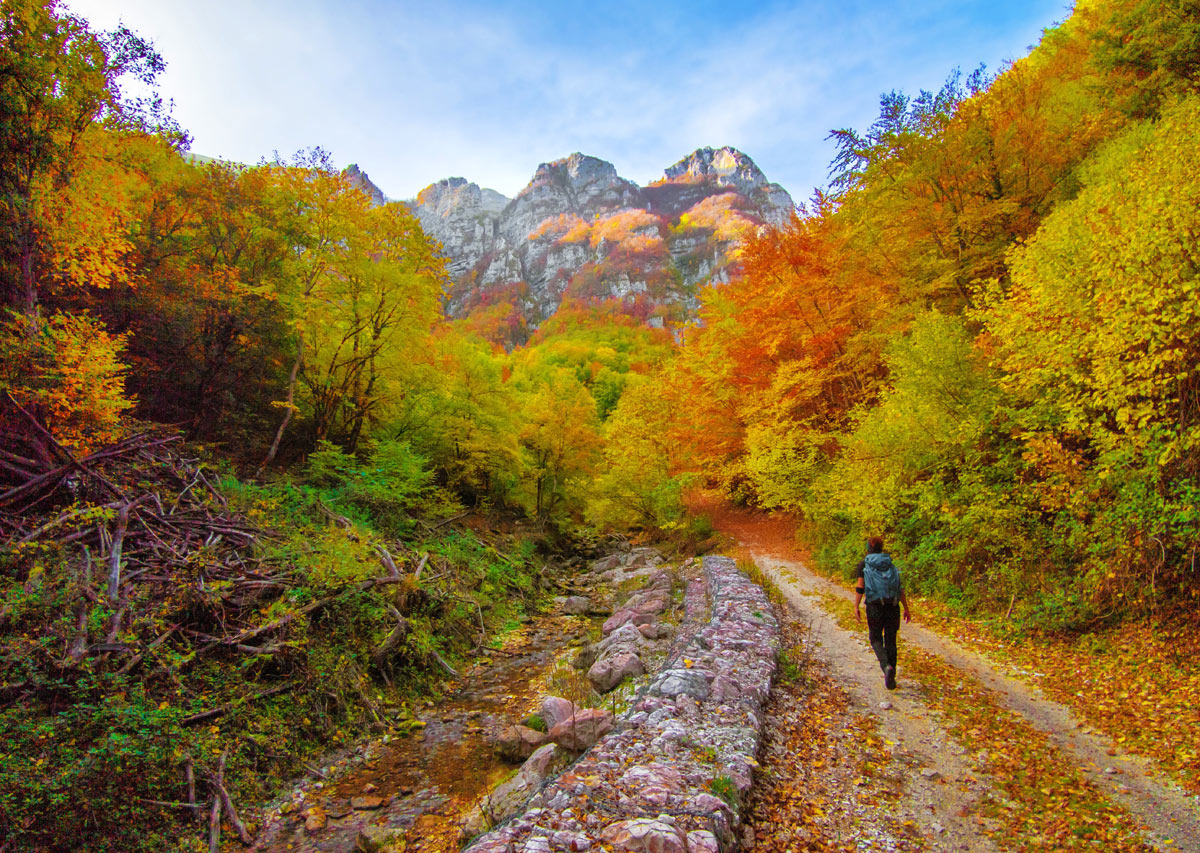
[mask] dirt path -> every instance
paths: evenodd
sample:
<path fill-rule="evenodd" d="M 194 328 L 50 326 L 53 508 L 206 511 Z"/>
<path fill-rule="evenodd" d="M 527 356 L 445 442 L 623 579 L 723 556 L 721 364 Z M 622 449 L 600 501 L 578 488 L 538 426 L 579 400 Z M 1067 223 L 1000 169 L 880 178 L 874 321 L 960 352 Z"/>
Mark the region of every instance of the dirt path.
<path fill-rule="evenodd" d="M 938 849 L 984 850 L 995 849 L 970 816 L 980 796 L 987 796 L 986 785 L 974 776 L 958 748 L 947 736 L 936 714 L 924 705 L 917 691 L 901 677 L 897 691 L 885 691 L 863 631 L 855 633 L 842 628 L 820 603 L 820 598 L 831 594 L 852 601 L 850 590 L 811 573 L 801 562 L 750 541 L 746 544 L 758 566 L 772 577 L 815 635 L 835 676 L 848 685 L 855 705 L 881 715 L 880 724 L 911 762 L 927 772 L 912 774 L 912 798 L 930 808 L 919 816 L 927 830 L 942 831 Z M 957 670 L 969 674 L 995 694 L 997 704 L 1024 717 L 1035 728 L 1046 733 L 1063 754 L 1071 758 L 1110 799 L 1120 804 L 1151 830 L 1151 842 L 1162 849 L 1200 850 L 1200 803 L 1174 785 L 1161 779 L 1147 761 L 1120 753 L 1108 739 L 1081 726 L 1066 707 L 1041 697 L 1033 688 L 1002 673 L 987 660 L 915 623 L 902 627 L 902 638 L 945 660 Z M 879 710 L 888 701 L 892 708 Z"/>
<path fill-rule="evenodd" d="M 980 813 L 979 800 L 991 792 L 970 766 L 963 748 L 949 740 L 938 719 L 920 700 L 915 690 L 902 682 L 896 691 L 885 690 L 864 633 L 857 635 L 843 629 L 811 595 L 812 590 L 792 578 L 805 571 L 798 563 L 780 560 L 760 552 L 753 552 L 757 565 L 773 578 L 805 627 L 811 655 L 826 665 L 834 679 L 849 693 L 850 715 L 878 715 L 878 730 L 885 748 L 879 760 L 899 762 L 906 790 L 904 798 L 888 804 L 887 811 L 918 826 L 927 844 L 943 850 L 988 851 L 999 849 L 983 832 L 975 816 Z M 868 833 L 873 842 L 866 849 L 909 849 L 895 835 L 876 826 Z M 875 823 L 877 816 L 870 810 L 860 810 L 855 819 L 861 833 L 863 819 Z"/>

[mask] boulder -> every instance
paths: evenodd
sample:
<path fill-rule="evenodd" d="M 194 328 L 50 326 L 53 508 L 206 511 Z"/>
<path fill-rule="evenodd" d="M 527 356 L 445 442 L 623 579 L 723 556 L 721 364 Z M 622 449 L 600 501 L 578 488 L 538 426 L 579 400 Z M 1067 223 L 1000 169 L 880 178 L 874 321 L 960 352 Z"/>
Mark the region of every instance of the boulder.
<path fill-rule="evenodd" d="M 702 672 L 686 669 L 673 669 L 664 671 L 651 686 L 650 691 L 653 695 L 665 697 L 674 697 L 685 694 L 699 700 L 707 699 L 709 692 L 708 681 Z"/>
<path fill-rule="evenodd" d="M 520 761 L 529 757 L 535 750 L 549 742 L 546 734 L 522 725 L 514 725 L 502 730 L 495 744 L 496 752 L 503 758 L 510 761 Z"/>
<path fill-rule="evenodd" d="M 670 587 L 663 588 L 659 587 L 648 588 L 634 595 L 613 613 L 605 622 L 601 630 L 606 636 L 623 625 L 631 623 L 635 625 L 646 624 L 657 621 L 656 617 L 671 605 Z"/>
<path fill-rule="evenodd" d="M 625 624 L 594 645 L 599 657 L 604 657 L 619 653 L 631 653 L 638 654 L 642 650 L 648 647 L 648 643 L 638 627 L 630 624 Z"/>
<path fill-rule="evenodd" d="M 359 853 L 388 853 L 399 848 L 405 837 L 405 830 L 396 828 L 376 826 L 366 826 L 361 829 L 356 840 L 355 850 Z"/>
<path fill-rule="evenodd" d="M 629 653 L 619 653 L 596 661 L 588 671 L 588 679 L 596 690 L 601 693 L 610 691 L 622 682 L 626 677 L 641 675 L 645 670 L 641 660 L 637 655 Z"/>
<path fill-rule="evenodd" d="M 525 762 L 517 773 L 534 782 L 539 783 L 548 777 L 567 761 L 569 757 L 565 751 L 554 743 L 548 743 L 534 752 Z"/>
<path fill-rule="evenodd" d="M 549 734 L 550 740 L 568 750 L 575 752 L 582 752 L 594 745 L 601 737 L 613 728 L 613 716 L 611 712 L 601 709 L 584 708 L 578 711 L 568 719 L 554 727 Z"/>
<path fill-rule="evenodd" d="M 666 638 L 672 634 L 673 630 L 671 626 L 662 622 L 652 622 L 639 625 L 636 627 L 642 636 L 649 640 L 654 640 Z"/>
<path fill-rule="evenodd" d="M 463 824 L 462 833 L 464 837 L 473 837 L 518 812 L 546 778 L 559 769 L 569 758 L 566 752 L 554 744 L 548 743 L 534 752 L 515 775 L 498 786 L 482 800 L 479 806 Z"/>
<path fill-rule="evenodd" d="M 571 596 L 566 598 L 562 605 L 562 612 L 568 615 L 585 615 L 591 608 L 591 604 L 589 599 L 583 596 Z"/>
<path fill-rule="evenodd" d="M 373 810 L 381 808 L 385 802 L 385 798 L 375 795 L 364 795 L 350 798 L 350 805 L 353 810 Z"/>
<path fill-rule="evenodd" d="M 620 566 L 622 562 L 622 558 L 620 554 L 612 554 L 608 556 L 595 561 L 591 565 L 592 570 L 596 572 L 602 572 L 609 571 Z"/>
<path fill-rule="evenodd" d="M 540 708 L 540 714 L 549 729 L 570 718 L 579 708 L 575 703 L 567 699 L 559 697 L 547 697 L 542 702 Z"/>
<path fill-rule="evenodd" d="M 625 560 L 626 567 L 631 568 L 640 568 L 653 566 L 657 566 L 663 562 L 662 556 L 653 548 L 640 547 L 634 549 Z"/>

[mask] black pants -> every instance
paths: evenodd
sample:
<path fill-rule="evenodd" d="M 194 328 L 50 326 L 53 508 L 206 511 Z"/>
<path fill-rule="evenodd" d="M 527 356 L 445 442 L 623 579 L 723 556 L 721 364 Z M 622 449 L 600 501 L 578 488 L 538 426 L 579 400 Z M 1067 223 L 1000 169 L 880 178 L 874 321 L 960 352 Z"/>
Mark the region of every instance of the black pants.
<path fill-rule="evenodd" d="M 897 636 L 901 619 L 901 612 L 899 604 L 895 602 L 867 602 L 866 613 L 870 643 L 883 671 L 889 666 L 895 667 L 897 662 Z"/>

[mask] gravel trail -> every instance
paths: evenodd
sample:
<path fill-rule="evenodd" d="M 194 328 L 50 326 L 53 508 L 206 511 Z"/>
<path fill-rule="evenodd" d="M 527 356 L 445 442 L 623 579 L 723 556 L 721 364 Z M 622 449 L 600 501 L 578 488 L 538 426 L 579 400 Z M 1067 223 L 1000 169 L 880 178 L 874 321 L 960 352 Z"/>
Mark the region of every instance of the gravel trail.
<path fill-rule="evenodd" d="M 855 709 L 878 715 L 880 727 L 897 745 L 897 749 L 916 769 L 911 776 L 911 799 L 919 805 L 914 814 L 930 838 L 938 838 L 937 850 L 995 850 L 993 842 L 979 834 L 973 806 L 986 793 L 987 783 L 975 777 L 962 754 L 963 750 L 946 735 L 935 712 L 923 703 L 916 688 L 905 681 L 902 644 L 898 690 L 886 692 L 864 630 L 848 632 L 822 607 L 821 598 L 830 594 L 853 601 L 850 589 L 813 574 L 798 560 L 788 559 L 760 545 L 749 544 L 755 564 L 773 579 L 820 644 L 819 656 L 849 690 Z M 1080 724 L 1066 707 L 1043 697 L 1034 687 L 1007 674 L 980 655 L 914 622 L 901 627 L 902 643 L 915 644 L 979 681 L 994 694 L 999 705 L 1022 716 L 1034 727 L 1046 733 L 1063 754 L 1073 760 L 1110 799 L 1124 807 L 1149 829 L 1148 842 L 1162 850 L 1200 850 L 1200 800 L 1163 778 L 1147 760 L 1122 753 L 1110 739 Z M 881 703 L 891 703 L 891 709 L 881 710 Z"/>

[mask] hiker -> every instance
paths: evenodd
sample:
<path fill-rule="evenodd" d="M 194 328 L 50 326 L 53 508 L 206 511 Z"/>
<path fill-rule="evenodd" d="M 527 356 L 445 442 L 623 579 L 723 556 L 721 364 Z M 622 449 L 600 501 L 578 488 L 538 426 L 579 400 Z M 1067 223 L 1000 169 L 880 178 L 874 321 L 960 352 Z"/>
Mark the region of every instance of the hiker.
<path fill-rule="evenodd" d="M 883 538 L 871 537 L 867 544 L 868 553 L 856 568 L 856 588 L 855 607 L 857 620 L 862 622 L 861 603 L 865 596 L 869 639 L 884 675 L 886 689 L 893 690 L 896 686 L 897 641 L 902 605 L 904 622 L 908 623 L 911 618 L 909 607 L 902 585 L 899 571 L 883 548 Z"/>

